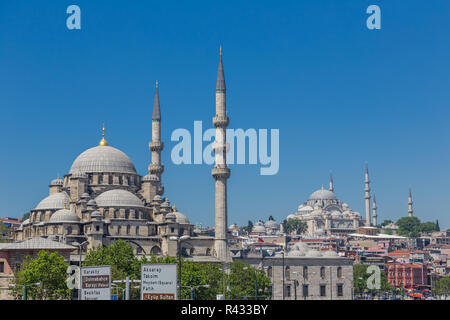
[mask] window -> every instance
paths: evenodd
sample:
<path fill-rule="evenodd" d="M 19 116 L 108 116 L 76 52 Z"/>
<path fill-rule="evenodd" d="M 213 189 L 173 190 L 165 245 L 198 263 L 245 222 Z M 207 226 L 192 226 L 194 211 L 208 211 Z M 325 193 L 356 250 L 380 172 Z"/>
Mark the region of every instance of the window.
<path fill-rule="evenodd" d="M 325 277 L 325 267 L 321 267 L 320 270 L 320 276 L 323 280 Z"/>
<path fill-rule="evenodd" d="M 286 295 L 287 297 L 291 297 L 291 285 L 287 285 L 286 288 Z"/>
<path fill-rule="evenodd" d="M 171 233 L 174 233 L 174 229 L 175 230 L 172 226 L 172 228 L 169 229 L 171 229 Z"/>
<path fill-rule="evenodd" d="M 267 270 L 267 275 L 268 277 L 272 277 L 272 268 L 270 265 Z"/>
<path fill-rule="evenodd" d="M 326 296 L 326 285 L 320 285 L 320 296 L 322 297 Z"/>
<path fill-rule="evenodd" d="M 130 225 L 127 225 L 126 230 L 126 234 L 129 235 L 130 231 Z"/>
<path fill-rule="evenodd" d="M 308 290 L 308 285 L 306 284 L 304 284 L 302 289 L 303 295 L 303 297 L 307 297 L 309 295 Z"/>
<path fill-rule="evenodd" d="M 337 284 L 337 296 L 341 296 L 339 297 L 343 296 L 343 285 L 341 284 Z"/>
<path fill-rule="evenodd" d="M 136 226 L 136 234 L 139 235 L 139 226 Z"/>
<path fill-rule="evenodd" d="M 303 268 L 303 277 L 304 279 L 308 279 L 308 268 L 309 267 L 305 266 Z"/>
<path fill-rule="evenodd" d="M 96 226 L 95 227 L 96 231 L 98 232 L 100 229 L 98 225 Z"/>
<path fill-rule="evenodd" d="M 342 277 L 342 267 L 338 267 L 337 270 L 337 277 L 340 278 Z"/>
<path fill-rule="evenodd" d="M 5 265 L 3 261 L 1 262 L 0 263 L 0 273 L 4 273 L 4 268 L 5 270 L 4 265 Z"/>
<path fill-rule="evenodd" d="M 286 280 L 290 280 L 290 268 L 291 267 L 287 266 L 285 268 L 285 278 Z"/>

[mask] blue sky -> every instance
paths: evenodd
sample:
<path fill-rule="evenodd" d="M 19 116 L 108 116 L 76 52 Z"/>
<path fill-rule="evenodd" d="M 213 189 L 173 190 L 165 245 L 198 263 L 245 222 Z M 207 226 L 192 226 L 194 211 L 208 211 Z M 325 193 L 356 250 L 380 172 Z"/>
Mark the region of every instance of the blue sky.
<path fill-rule="evenodd" d="M 292 212 L 317 189 L 328 184 L 329 170 L 333 171 L 336 195 L 355 211 L 364 212 L 363 165 L 369 163 L 372 190 L 376 194 L 379 220 L 397 219 L 407 214 L 408 187 L 413 191 L 415 215 L 425 222 L 439 220 L 442 229 L 450 227 L 449 208 L 450 155 L 449 102 L 450 2 L 446 1 L 275 1 L 44 1 L 4 1 L 0 2 L 0 178 L 0 216 L 22 216 L 48 194 L 48 184 L 58 173 L 65 174 L 78 154 L 100 142 L 102 121 L 106 122 L 108 143 L 126 153 L 133 161 L 139 173 L 145 175 L 150 161 L 151 119 L 155 80 L 159 79 L 165 149 L 163 153 L 165 194 L 193 223 L 214 224 L 214 182 L 208 165 L 173 165 L 170 160 L 170 151 L 176 143 L 170 141 L 170 133 L 177 128 L 193 129 L 193 120 L 202 120 L 205 128 L 212 126 L 211 119 L 215 113 L 215 86 L 219 44 L 223 45 L 228 111 L 232 128 L 280 128 L 280 170 L 276 176 L 259 176 L 259 165 L 233 166 L 229 183 L 229 223 L 246 224 L 247 220 L 266 219 L 271 214 L 279 221 Z M 82 30 L 67 30 L 65 9 L 72 4 L 81 6 Z M 381 6 L 382 30 L 368 30 L 366 9 L 371 3 Z"/>

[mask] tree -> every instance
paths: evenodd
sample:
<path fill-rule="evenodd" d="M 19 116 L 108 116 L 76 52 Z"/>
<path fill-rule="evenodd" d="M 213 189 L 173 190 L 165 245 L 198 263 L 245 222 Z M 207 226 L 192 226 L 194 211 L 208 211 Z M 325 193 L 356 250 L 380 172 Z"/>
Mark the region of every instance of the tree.
<path fill-rule="evenodd" d="M 436 220 L 436 231 L 440 231 L 440 228 L 438 220 Z"/>
<path fill-rule="evenodd" d="M 295 218 L 287 220 L 286 225 L 286 230 L 288 233 L 292 233 L 293 232 L 298 235 L 299 235 L 307 231 L 307 226 L 306 222 L 304 222 L 298 219 Z"/>
<path fill-rule="evenodd" d="M 249 220 L 247 226 L 244 226 L 242 229 L 248 233 L 250 233 L 252 231 L 253 227 L 253 222 Z"/>
<path fill-rule="evenodd" d="M 396 224 L 398 225 L 399 229 L 398 228 L 398 233 L 400 236 L 404 236 L 414 238 L 416 238 L 420 236 L 420 221 L 417 217 L 411 216 L 413 217 L 403 217 L 398 220 Z"/>
<path fill-rule="evenodd" d="M 367 285 L 369 277 L 373 274 L 367 272 L 367 266 L 363 264 L 354 264 L 353 268 L 354 286 L 354 293 L 358 295 L 364 293 L 362 292 L 367 291 L 373 294 L 376 292 L 383 292 L 390 291 L 391 287 L 387 279 L 386 273 L 382 271 L 380 273 L 380 289 L 369 289 Z"/>
<path fill-rule="evenodd" d="M 0 244 L 1 242 L 5 242 L 9 241 L 8 239 L 4 239 L 3 235 L 7 235 L 10 231 L 10 227 L 9 229 L 4 223 L 0 221 Z"/>
<path fill-rule="evenodd" d="M 24 214 L 22 218 L 22 221 L 26 221 L 24 220 L 29 219 L 30 215 L 30 212 L 28 212 Z"/>
<path fill-rule="evenodd" d="M 257 294 L 258 298 L 270 297 L 270 278 L 266 276 L 263 270 L 258 270 L 240 261 L 236 260 L 231 263 L 230 268 L 230 273 L 227 278 L 227 282 L 229 289 L 226 296 L 227 299 L 243 299 L 243 297 L 247 297 L 251 299 L 255 296 L 255 283 L 259 289 Z M 255 269 L 256 270 L 256 284 L 255 282 Z"/>
<path fill-rule="evenodd" d="M 443 277 L 437 281 L 436 282 L 433 290 L 435 294 L 440 295 L 446 295 L 446 296 L 450 295 L 450 276 L 445 276 L 447 277 Z"/>
<path fill-rule="evenodd" d="M 60 256 L 55 252 L 51 253 L 43 250 L 39 252 L 37 257 L 33 259 L 27 256 L 20 270 L 15 275 L 13 282 L 15 285 L 12 289 L 12 293 L 15 299 L 23 299 L 23 286 L 28 285 L 28 298 L 39 300 L 51 300 L 68 299 L 71 295 L 71 290 L 67 288 L 66 282 L 68 265 L 64 262 L 64 258 Z M 37 283 L 41 285 L 33 285 Z"/>
<path fill-rule="evenodd" d="M 432 222 L 425 222 L 420 224 L 420 232 L 426 233 L 430 233 L 434 231 L 438 231 L 436 229 L 436 224 Z"/>

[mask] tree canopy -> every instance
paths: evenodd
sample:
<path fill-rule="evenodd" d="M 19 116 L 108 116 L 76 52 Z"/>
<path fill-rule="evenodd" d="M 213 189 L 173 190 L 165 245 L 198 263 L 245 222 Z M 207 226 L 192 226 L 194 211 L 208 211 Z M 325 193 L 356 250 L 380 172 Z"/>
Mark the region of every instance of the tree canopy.
<path fill-rule="evenodd" d="M 437 231 L 438 227 L 435 223 L 431 222 L 425 222 L 421 223 L 420 219 L 416 217 L 412 216 L 413 217 L 403 217 L 398 220 L 396 224 L 399 226 L 398 235 L 414 238 L 420 237 L 421 233 L 429 233 L 435 231 Z"/>
<path fill-rule="evenodd" d="M 20 270 L 16 272 L 15 277 L 12 283 L 15 285 L 12 289 L 12 295 L 17 299 L 23 299 L 23 287 L 27 285 L 28 291 L 28 299 L 43 300 L 52 300 L 69 299 L 71 295 L 71 290 L 67 288 L 66 280 L 67 276 L 66 270 L 68 266 L 64 261 L 64 259 L 55 252 L 51 253 L 43 250 L 39 252 L 37 257 L 33 259 L 27 256 Z M 40 283 L 40 285 L 35 285 L 36 283 Z"/>
<path fill-rule="evenodd" d="M 354 264 L 353 268 L 354 286 L 354 294 L 361 294 L 365 291 L 373 293 L 377 290 L 369 289 L 367 285 L 369 278 L 372 274 L 367 272 L 367 266 L 363 264 Z M 381 286 L 379 291 L 384 292 L 391 290 L 391 287 L 387 279 L 385 272 L 381 271 L 380 274 L 380 284 Z"/>
<path fill-rule="evenodd" d="M 293 218 L 286 221 L 286 231 L 289 233 L 294 233 L 298 235 L 300 235 L 305 232 L 306 232 L 308 227 L 307 226 L 306 222 L 302 221 L 298 219 Z"/>

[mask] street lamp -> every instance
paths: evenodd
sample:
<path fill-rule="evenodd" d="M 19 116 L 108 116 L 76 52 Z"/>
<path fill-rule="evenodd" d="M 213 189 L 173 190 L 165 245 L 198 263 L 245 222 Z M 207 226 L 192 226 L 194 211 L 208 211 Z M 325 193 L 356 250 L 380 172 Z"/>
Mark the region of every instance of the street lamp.
<path fill-rule="evenodd" d="M 176 236 L 171 236 L 169 239 L 173 241 L 177 241 L 177 252 L 179 260 L 179 285 L 178 283 L 179 289 L 179 298 L 181 298 L 181 257 L 181 242 L 190 239 L 190 236 L 186 235 L 180 237 Z"/>
<path fill-rule="evenodd" d="M 10 284 L 9 287 L 23 286 L 23 300 L 28 300 L 28 287 L 33 286 L 41 286 L 42 284 L 41 282 L 37 282 L 37 283 L 23 285 L 17 284 Z"/>
<path fill-rule="evenodd" d="M 81 243 L 75 242 L 77 241 L 70 243 L 74 246 L 78 247 L 79 257 L 79 291 L 78 300 L 81 300 L 81 290 L 82 285 L 81 280 L 81 270 L 82 264 L 81 251 L 83 246 L 89 242 L 87 240 Z"/>

